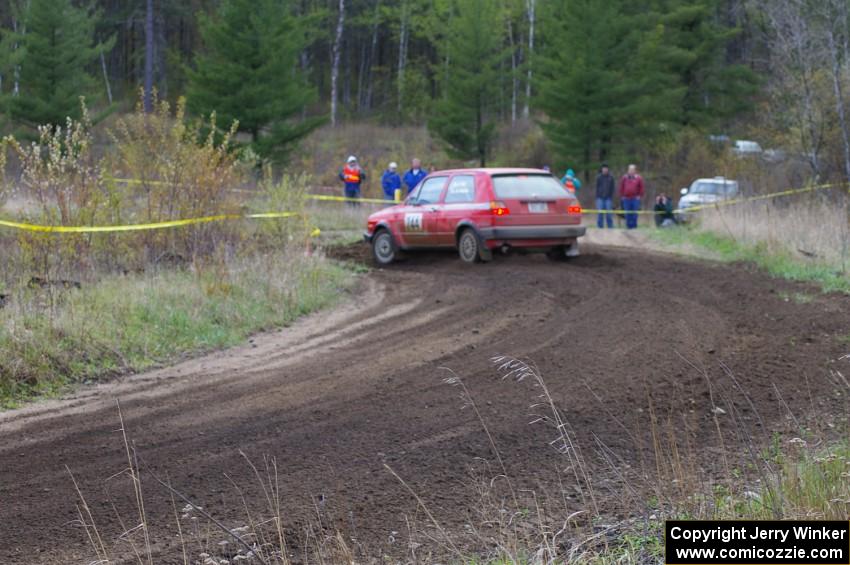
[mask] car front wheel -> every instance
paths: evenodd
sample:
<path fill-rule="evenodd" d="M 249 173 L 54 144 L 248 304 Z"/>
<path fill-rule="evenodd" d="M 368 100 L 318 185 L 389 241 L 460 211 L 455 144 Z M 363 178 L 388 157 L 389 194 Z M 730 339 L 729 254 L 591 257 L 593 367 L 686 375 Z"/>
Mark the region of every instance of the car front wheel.
<path fill-rule="evenodd" d="M 374 236 L 372 242 L 372 250 L 375 263 L 379 266 L 386 266 L 394 262 L 396 258 L 397 252 L 395 243 L 391 233 L 384 229 L 380 229 Z"/>

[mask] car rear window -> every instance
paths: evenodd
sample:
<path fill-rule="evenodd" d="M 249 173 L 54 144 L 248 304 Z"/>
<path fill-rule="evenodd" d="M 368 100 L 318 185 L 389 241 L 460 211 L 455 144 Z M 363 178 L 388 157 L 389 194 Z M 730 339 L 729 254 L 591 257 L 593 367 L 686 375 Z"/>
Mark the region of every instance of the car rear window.
<path fill-rule="evenodd" d="M 530 174 L 517 174 L 513 175 L 493 175 L 493 185 L 496 198 L 501 199 L 547 198 L 565 198 L 568 193 L 553 176 L 542 174 L 538 175 Z"/>

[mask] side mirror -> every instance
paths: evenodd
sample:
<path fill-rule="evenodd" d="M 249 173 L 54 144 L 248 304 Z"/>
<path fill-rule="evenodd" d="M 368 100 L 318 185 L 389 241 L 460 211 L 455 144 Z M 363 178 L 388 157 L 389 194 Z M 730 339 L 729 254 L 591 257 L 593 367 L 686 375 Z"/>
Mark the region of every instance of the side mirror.
<path fill-rule="evenodd" d="M 687 188 L 681 188 L 680 193 L 683 196 L 687 194 L 689 189 Z"/>

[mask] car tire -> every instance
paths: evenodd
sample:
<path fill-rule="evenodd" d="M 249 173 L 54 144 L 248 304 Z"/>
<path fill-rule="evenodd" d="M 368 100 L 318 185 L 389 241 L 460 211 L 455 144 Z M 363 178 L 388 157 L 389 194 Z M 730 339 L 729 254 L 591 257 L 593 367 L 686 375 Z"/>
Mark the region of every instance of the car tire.
<path fill-rule="evenodd" d="M 380 229 L 374 235 L 372 239 L 372 253 L 375 264 L 380 267 L 388 266 L 396 260 L 398 254 L 398 250 L 392 234 L 387 229 Z"/>
<path fill-rule="evenodd" d="M 491 252 L 484 247 L 477 233 L 471 228 L 466 228 L 460 233 L 457 244 L 459 257 L 463 261 L 467 263 L 479 263 L 489 261 L 492 256 Z"/>

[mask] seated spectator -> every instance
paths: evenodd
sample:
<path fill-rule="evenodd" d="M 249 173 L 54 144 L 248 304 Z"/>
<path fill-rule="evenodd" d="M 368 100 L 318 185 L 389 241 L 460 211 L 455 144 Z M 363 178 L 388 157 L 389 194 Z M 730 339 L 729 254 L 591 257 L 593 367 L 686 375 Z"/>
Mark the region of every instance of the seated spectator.
<path fill-rule="evenodd" d="M 656 197 L 654 208 L 655 214 L 655 222 L 657 227 L 667 227 L 678 224 L 677 223 L 673 210 L 673 204 L 671 199 L 664 194 L 661 194 Z"/>

